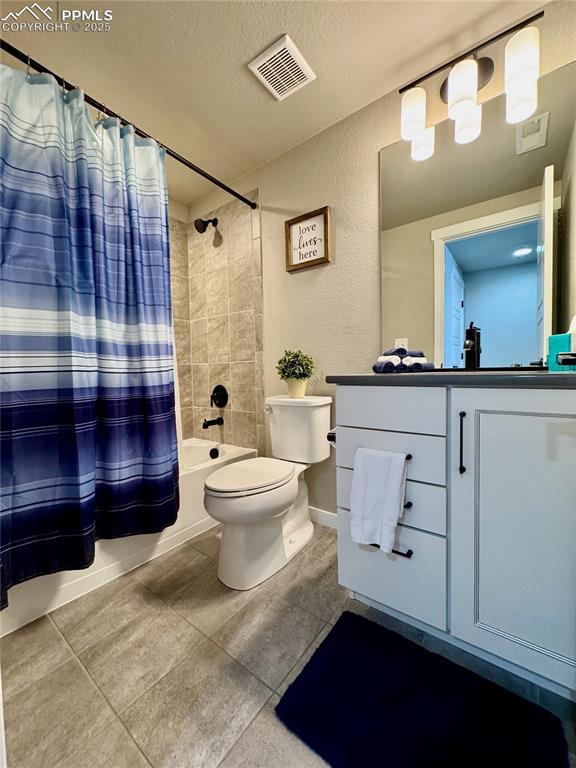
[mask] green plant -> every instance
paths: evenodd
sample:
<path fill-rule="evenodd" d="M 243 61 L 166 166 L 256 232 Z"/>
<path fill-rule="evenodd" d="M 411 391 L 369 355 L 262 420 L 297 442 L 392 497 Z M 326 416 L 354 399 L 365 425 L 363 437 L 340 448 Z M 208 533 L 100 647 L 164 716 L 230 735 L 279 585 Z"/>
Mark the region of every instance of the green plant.
<path fill-rule="evenodd" d="M 301 350 L 291 351 L 286 350 L 284 354 L 278 362 L 276 368 L 281 380 L 285 381 L 289 379 L 310 379 L 314 370 L 314 362 L 312 357 L 302 352 Z"/>

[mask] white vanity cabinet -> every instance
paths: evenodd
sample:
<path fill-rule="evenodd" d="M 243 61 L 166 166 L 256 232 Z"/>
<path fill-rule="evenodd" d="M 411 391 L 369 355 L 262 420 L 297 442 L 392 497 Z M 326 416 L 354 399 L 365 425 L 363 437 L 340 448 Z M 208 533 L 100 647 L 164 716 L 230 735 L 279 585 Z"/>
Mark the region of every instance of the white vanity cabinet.
<path fill-rule="evenodd" d="M 385 611 L 430 628 L 432 632 L 496 662 L 515 665 L 514 669 L 561 686 L 558 690 L 576 691 L 576 389 L 565 386 L 576 378 L 561 378 L 558 388 L 487 386 L 480 375 L 481 386 L 458 386 L 458 375 L 436 374 L 456 381 L 442 386 L 354 385 L 348 381 L 363 377 L 332 377 L 336 387 L 336 439 L 339 581 L 361 599 L 366 597 Z M 412 502 L 398 526 L 395 547 L 400 554 L 412 549 L 412 557 L 381 553 L 377 548 L 355 544 L 350 537 L 350 494 L 355 450 L 360 446 L 411 453 L 405 499 Z M 537 382 L 552 381 L 549 374 L 540 374 Z M 440 381 L 431 374 L 418 380 Z"/>
<path fill-rule="evenodd" d="M 453 388 L 451 392 L 450 487 L 451 511 L 450 536 L 451 579 L 450 587 L 451 632 L 455 636 L 572 689 L 576 689 L 576 395 L 575 391 Z"/>

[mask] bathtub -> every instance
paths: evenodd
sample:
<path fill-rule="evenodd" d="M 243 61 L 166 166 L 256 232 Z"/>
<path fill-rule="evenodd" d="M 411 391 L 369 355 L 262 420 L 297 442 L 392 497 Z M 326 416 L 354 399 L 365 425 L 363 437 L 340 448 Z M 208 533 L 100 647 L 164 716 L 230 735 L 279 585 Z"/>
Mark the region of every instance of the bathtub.
<path fill-rule="evenodd" d="M 5 635 L 37 618 L 106 583 L 198 535 L 216 524 L 204 508 L 204 483 L 209 474 L 228 463 L 257 456 L 257 450 L 193 438 L 181 442 L 179 452 L 180 482 L 180 506 L 176 523 L 157 534 L 147 534 L 114 539 L 97 541 L 94 562 L 89 568 L 75 571 L 65 571 L 36 578 L 14 587 L 9 591 L 9 605 L 0 616 L 0 636 Z M 210 451 L 219 452 L 216 458 L 210 458 Z"/>
<path fill-rule="evenodd" d="M 208 476 L 217 469 L 232 462 L 257 456 L 257 451 L 253 449 L 240 447 L 194 438 L 182 441 L 179 452 L 180 482 L 180 506 L 177 523 L 169 530 L 175 531 L 192 527 L 199 533 L 215 524 L 214 520 L 209 516 L 204 507 L 204 483 Z M 219 454 L 216 458 L 211 458 L 210 452 Z"/>

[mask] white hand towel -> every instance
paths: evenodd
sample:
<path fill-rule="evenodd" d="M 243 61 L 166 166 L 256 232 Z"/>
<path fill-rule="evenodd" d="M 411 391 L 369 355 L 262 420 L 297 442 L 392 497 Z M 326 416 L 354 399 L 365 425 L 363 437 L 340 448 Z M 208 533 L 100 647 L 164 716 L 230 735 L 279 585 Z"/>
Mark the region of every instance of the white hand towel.
<path fill-rule="evenodd" d="M 402 362 L 401 358 L 397 355 L 382 355 L 378 357 L 377 362 L 381 363 L 388 362 L 392 362 L 394 366 L 398 365 Z"/>
<path fill-rule="evenodd" d="M 418 363 L 423 364 L 428 362 L 426 358 L 427 357 L 417 357 L 407 356 L 402 359 L 402 362 L 407 366 L 409 366 L 415 363 Z"/>
<path fill-rule="evenodd" d="M 359 448 L 356 452 L 354 460 L 354 470 L 351 494 L 351 535 L 354 542 L 360 544 L 378 544 L 382 552 L 391 552 L 394 542 L 396 526 L 403 512 L 403 507 L 407 469 L 406 454 L 363 448 Z"/>

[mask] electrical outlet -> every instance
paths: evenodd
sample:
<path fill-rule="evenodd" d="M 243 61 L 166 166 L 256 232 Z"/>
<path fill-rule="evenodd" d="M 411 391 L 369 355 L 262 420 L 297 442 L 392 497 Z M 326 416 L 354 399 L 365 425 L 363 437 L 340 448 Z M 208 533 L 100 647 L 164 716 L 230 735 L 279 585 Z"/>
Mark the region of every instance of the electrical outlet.
<path fill-rule="evenodd" d="M 406 338 L 396 338 L 395 341 L 395 348 L 397 348 L 402 347 L 407 349 L 408 347 L 408 339 Z"/>

